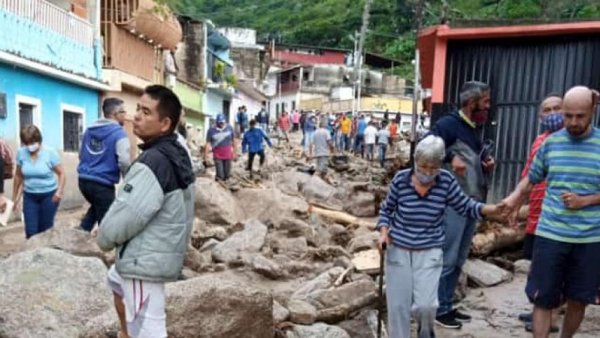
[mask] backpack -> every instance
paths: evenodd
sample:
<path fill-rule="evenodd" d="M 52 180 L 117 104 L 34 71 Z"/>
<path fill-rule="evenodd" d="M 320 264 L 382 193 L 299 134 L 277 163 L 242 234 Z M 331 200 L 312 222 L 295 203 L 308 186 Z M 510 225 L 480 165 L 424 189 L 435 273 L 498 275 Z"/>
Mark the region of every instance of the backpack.
<path fill-rule="evenodd" d="M 4 163 L 4 175 L 3 179 L 13 179 L 14 169 L 13 152 L 9 145 L 3 140 L 0 140 L 0 155 Z"/>

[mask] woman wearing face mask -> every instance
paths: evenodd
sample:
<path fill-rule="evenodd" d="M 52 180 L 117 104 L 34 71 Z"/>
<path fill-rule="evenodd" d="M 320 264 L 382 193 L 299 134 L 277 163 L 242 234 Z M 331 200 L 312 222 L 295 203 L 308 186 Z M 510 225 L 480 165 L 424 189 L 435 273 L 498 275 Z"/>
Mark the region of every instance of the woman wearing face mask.
<path fill-rule="evenodd" d="M 42 136 L 38 128 L 33 125 L 27 125 L 21 129 L 20 138 L 23 145 L 18 151 L 16 159 L 16 170 L 13 185 L 13 194 L 15 201 L 15 207 L 19 204 L 23 193 L 23 210 L 26 239 L 49 229 L 53 226 L 57 208 L 62 198 L 65 182 L 64 170 L 57 153 L 53 150 L 42 146 Z"/>
<path fill-rule="evenodd" d="M 485 205 L 476 201 L 465 195 L 451 173 L 441 168 L 445 155 L 444 141 L 439 137 L 431 135 L 423 139 L 415 149 L 415 167 L 398 172 L 391 183 L 389 192 L 381 207 L 377 228 L 381 234 L 378 245 L 381 251 L 386 246 L 386 281 L 389 334 L 391 338 L 410 338 L 410 318 L 412 313 L 418 324 L 418 338 L 434 338 L 434 323 L 438 304 L 437 293 L 443 262 L 443 249 L 445 234 L 443 223 L 444 210 L 448 205 L 465 217 L 480 219 L 484 216 L 501 213 L 505 207 L 501 205 Z"/>

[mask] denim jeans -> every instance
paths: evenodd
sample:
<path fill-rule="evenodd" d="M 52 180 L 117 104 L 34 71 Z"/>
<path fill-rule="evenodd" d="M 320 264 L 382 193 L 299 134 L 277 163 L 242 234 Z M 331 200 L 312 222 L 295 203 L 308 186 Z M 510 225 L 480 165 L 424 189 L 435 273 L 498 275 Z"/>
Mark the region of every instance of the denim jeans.
<path fill-rule="evenodd" d="M 23 211 L 25 227 L 26 238 L 29 238 L 35 235 L 43 232 L 53 227 L 55 215 L 58 207 L 58 203 L 53 203 L 52 198 L 56 191 L 55 190 L 45 193 L 32 193 L 24 192 L 23 197 Z"/>
<path fill-rule="evenodd" d="M 92 181 L 79 178 L 79 189 L 84 197 L 90 204 L 90 206 L 80 225 L 81 228 L 86 231 L 91 231 L 96 223 L 100 224 L 104 216 L 110 207 L 115 198 L 115 190 L 114 186 L 109 186 Z"/>
<path fill-rule="evenodd" d="M 437 313 L 438 316 L 446 314 L 452 311 L 453 305 L 454 292 L 463 266 L 468 256 L 475 230 L 476 221 L 474 219 L 466 218 L 458 214 L 454 209 L 447 206 L 444 217 L 444 224 L 446 231 L 444 249 L 443 247 L 444 257 L 443 268 L 440 280 L 438 292 L 439 306 Z"/>
<path fill-rule="evenodd" d="M 307 155 L 313 142 L 315 131 L 305 131 L 304 139 L 304 150 Z"/>
<path fill-rule="evenodd" d="M 387 144 L 379 144 L 379 158 L 381 166 L 381 167 L 385 167 L 384 166 L 386 156 L 387 148 Z"/>
<path fill-rule="evenodd" d="M 434 324 L 436 309 L 438 304 L 436 291 L 438 287 L 439 279 L 442 268 L 443 254 L 441 248 L 411 251 L 390 245 L 386 252 L 386 269 L 385 273 L 386 283 L 386 292 L 388 315 L 388 331 L 390 338 L 409 338 L 411 327 L 410 323 L 411 313 L 417 323 L 418 329 L 417 338 L 430 338 L 434 336 Z"/>
<path fill-rule="evenodd" d="M 231 171 L 231 165 L 232 160 L 230 159 L 226 160 L 220 159 L 214 159 L 215 166 L 216 170 L 216 179 L 218 180 L 225 181 L 229 179 Z"/>
<path fill-rule="evenodd" d="M 364 135 L 356 135 L 355 137 L 355 141 L 354 148 L 355 154 L 358 154 L 360 151 L 361 157 L 364 157 Z"/>

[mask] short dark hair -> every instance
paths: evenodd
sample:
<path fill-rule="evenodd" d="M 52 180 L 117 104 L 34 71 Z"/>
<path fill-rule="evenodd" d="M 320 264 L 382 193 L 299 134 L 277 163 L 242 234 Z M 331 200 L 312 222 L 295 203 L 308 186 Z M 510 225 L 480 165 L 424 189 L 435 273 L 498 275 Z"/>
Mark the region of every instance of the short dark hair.
<path fill-rule="evenodd" d="M 256 125 L 256 121 L 255 119 L 251 119 L 249 122 L 250 127 L 251 126 L 255 126 Z"/>
<path fill-rule="evenodd" d="M 40 130 L 34 125 L 30 124 L 25 126 L 21 129 L 20 134 L 21 143 L 25 144 L 29 144 L 37 142 L 42 143 L 42 136 Z"/>
<path fill-rule="evenodd" d="M 148 95 L 153 99 L 158 101 L 157 110 L 161 119 L 168 118 L 171 120 L 170 134 L 174 131 L 178 124 L 181 116 L 182 105 L 176 94 L 170 89 L 161 85 L 152 85 L 144 88 L 144 94 Z"/>
<path fill-rule="evenodd" d="M 483 82 L 477 81 L 468 81 L 463 84 L 460 91 L 460 106 L 464 107 L 472 100 L 479 100 L 484 93 L 490 91 L 489 85 Z"/>
<path fill-rule="evenodd" d="M 122 105 L 124 101 L 118 98 L 112 97 L 108 97 L 110 98 L 106 98 L 103 102 L 102 109 L 104 117 L 108 118 L 109 117 L 116 113 L 117 108 Z"/>

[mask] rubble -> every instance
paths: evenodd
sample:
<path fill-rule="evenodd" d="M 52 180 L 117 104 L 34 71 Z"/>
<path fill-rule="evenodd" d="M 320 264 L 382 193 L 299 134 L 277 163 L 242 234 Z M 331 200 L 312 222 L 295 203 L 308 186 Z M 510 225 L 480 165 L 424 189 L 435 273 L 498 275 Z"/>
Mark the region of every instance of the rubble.
<path fill-rule="evenodd" d="M 497 266 L 478 259 L 473 260 L 469 259 L 463 266 L 463 270 L 470 280 L 474 282 L 477 285 L 483 287 L 490 287 L 512 279 L 512 273 L 502 269 Z"/>

